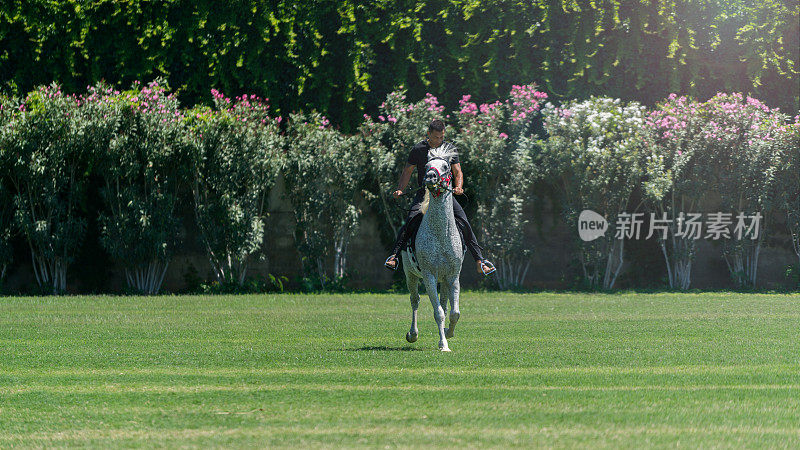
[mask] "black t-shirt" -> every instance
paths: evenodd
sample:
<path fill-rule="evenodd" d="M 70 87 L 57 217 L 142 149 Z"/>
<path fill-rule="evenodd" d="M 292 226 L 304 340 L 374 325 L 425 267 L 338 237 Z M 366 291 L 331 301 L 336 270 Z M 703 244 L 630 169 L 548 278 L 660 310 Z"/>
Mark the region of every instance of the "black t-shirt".
<path fill-rule="evenodd" d="M 412 148 L 407 161 L 408 164 L 416 166 L 418 179 L 418 186 L 424 186 L 425 166 L 428 161 L 428 153 L 431 147 L 425 139 Z M 449 161 L 450 165 L 459 163 L 458 155 L 454 155 Z"/>

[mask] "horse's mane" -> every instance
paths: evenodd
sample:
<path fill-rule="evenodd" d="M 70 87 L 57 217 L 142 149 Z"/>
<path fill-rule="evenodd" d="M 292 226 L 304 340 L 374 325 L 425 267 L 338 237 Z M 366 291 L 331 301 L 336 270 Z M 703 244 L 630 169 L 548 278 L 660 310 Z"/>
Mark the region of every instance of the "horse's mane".
<path fill-rule="evenodd" d="M 426 213 L 429 205 L 430 199 L 430 195 L 429 191 L 425 188 L 424 196 L 423 200 L 420 205 L 420 210 L 423 215 Z"/>
<path fill-rule="evenodd" d="M 458 155 L 457 147 L 449 142 L 445 142 L 437 148 L 430 149 L 428 154 L 429 158 L 440 158 L 444 159 L 450 163 L 451 158 Z"/>

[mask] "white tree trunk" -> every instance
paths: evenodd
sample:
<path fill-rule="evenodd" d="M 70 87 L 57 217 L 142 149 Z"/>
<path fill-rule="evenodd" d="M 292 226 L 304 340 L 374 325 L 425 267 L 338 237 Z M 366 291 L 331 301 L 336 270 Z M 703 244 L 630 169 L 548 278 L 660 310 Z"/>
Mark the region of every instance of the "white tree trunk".
<path fill-rule="evenodd" d="M 528 271 L 530 264 L 530 259 L 523 257 L 501 257 L 496 268 L 498 287 L 503 290 L 522 286 Z"/>
<path fill-rule="evenodd" d="M 246 278 L 247 268 L 248 265 L 246 260 L 239 262 L 238 272 L 239 272 L 238 278 L 238 282 L 239 286 L 243 286 L 244 282 Z"/>
<path fill-rule="evenodd" d="M 157 295 L 163 283 L 163 281 L 170 261 L 163 262 L 155 260 L 145 266 L 137 267 L 125 270 L 126 278 L 129 286 L 146 295 Z"/>
<path fill-rule="evenodd" d="M 798 270 L 800 270 L 800 227 L 797 227 L 794 223 L 792 219 L 791 213 L 787 213 L 787 225 L 789 229 L 790 236 L 792 243 L 792 247 L 798 258 Z"/>
<path fill-rule="evenodd" d="M 323 259 L 322 257 L 317 257 L 316 260 L 317 270 L 320 282 L 321 288 L 324 289 L 325 287 L 325 277 Z"/>
<path fill-rule="evenodd" d="M 499 262 L 499 267 L 497 267 L 497 274 L 498 284 L 501 290 L 505 290 L 509 288 L 511 284 L 510 270 L 509 265 L 506 260 L 506 258 L 501 258 L 497 261 Z"/>
<path fill-rule="evenodd" d="M 694 252 L 695 243 L 691 240 L 682 238 L 675 238 L 674 235 L 670 241 L 670 252 L 667 248 L 667 242 L 663 240 L 659 242 L 668 272 L 668 280 L 670 288 L 676 289 L 686 290 L 690 287 L 691 281 L 691 269 Z"/>
<path fill-rule="evenodd" d="M 755 288 L 757 281 L 757 273 L 758 263 L 762 241 L 760 239 L 752 245 L 744 245 L 736 247 L 731 251 L 723 253 L 725 260 L 731 274 L 738 287 L 746 287 Z"/>
<path fill-rule="evenodd" d="M 340 237 L 335 240 L 334 245 L 334 278 L 340 278 L 344 276 L 346 272 L 347 252 L 348 242 L 344 237 Z"/>
<path fill-rule="evenodd" d="M 603 284 L 603 289 L 613 289 L 616 280 L 620 272 L 624 262 L 624 239 L 614 239 L 609 252 L 608 253 L 608 257 Z M 615 259 L 615 252 L 618 255 Z"/>
<path fill-rule="evenodd" d="M 249 264 L 249 254 L 244 257 L 244 259 L 240 260 L 229 254 L 225 255 L 224 259 L 221 263 L 214 253 L 207 249 L 207 256 L 215 278 L 218 283 L 224 283 L 234 281 L 240 286 L 243 286 L 246 276 Z"/>
<path fill-rule="evenodd" d="M 40 288 L 44 290 L 48 288 L 53 295 L 63 294 L 66 290 L 66 266 L 59 257 L 49 258 L 36 254 L 31 246 L 31 251 L 34 273 L 35 277 Z"/>

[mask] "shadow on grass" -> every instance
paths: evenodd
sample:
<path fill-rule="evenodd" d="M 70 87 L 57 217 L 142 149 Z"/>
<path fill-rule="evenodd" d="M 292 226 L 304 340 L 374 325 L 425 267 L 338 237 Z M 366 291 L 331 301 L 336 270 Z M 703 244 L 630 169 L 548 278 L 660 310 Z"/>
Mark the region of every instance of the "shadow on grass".
<path fill-rule="evenodd" d="M 410 346 L 395 347 L 383 346 L 363 346 L 365 347 L 353 348 L 346 348 L 339 350 L 331 350 L 334 351 L 422 351 L 422 349 Z"/>

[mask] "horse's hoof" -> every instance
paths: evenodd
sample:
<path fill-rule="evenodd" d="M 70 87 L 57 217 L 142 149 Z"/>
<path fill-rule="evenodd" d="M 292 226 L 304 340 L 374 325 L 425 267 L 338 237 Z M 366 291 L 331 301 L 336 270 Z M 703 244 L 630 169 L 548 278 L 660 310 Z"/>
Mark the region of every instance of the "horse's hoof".
<path fill-rule="evenodd" d="M 451 328 L 445 328 L 445 337 L 449 339 L 454 337 L 454 331 L 451 331 Z"/>
<path fill-rule="evenodd" d="M 419 334 L 411 334 L 411 332 L 407 332 L 406 336 L 406 340 L 410 343 L 413 343 L 417 341 L 418 335 Z"/>
<path fill-rule="evenodd" d="M 439 349 L 443 352 L 450 352 L 452 351 L 448 348 L 450 347 L 446 347 Z"/>

